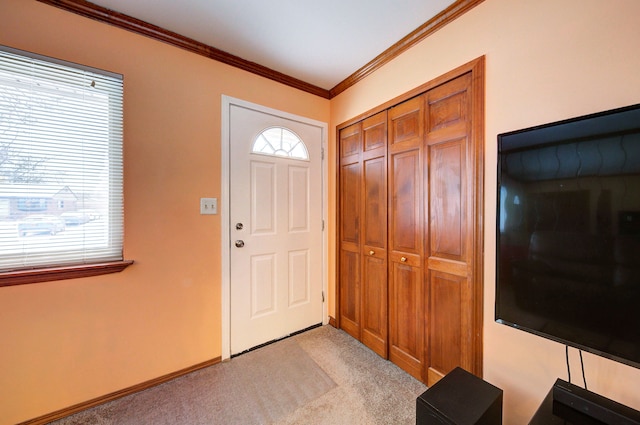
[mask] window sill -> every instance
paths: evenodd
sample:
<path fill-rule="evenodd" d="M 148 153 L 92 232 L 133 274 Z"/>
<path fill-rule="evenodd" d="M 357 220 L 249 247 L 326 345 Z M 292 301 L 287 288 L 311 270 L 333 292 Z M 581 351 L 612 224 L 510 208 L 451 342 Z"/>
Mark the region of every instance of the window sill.
<path fill-rule="evenodd" d="M 132 264 L 133 260 L 125 260 L 113 262 L 58 267 L 13 271 L 0 273 L 0 287 L 44 282 L 95 276 L 120 272 Z"/>

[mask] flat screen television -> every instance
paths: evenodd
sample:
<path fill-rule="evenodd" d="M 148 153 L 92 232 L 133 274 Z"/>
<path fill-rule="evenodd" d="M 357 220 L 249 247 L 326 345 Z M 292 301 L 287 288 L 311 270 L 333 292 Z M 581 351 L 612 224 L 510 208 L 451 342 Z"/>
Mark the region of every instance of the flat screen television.
<path fill-rule="evenodd" d="M 640 104 L 506 133 L 498 135 L 496 293 L 495 317 L 498 322 L 636 367 L 640 369 Z"/>

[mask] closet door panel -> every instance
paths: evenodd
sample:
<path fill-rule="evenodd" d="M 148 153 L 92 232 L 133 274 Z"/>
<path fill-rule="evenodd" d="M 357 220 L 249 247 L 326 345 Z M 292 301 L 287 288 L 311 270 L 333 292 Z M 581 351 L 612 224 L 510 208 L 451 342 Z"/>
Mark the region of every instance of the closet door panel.
<path fill-rule="evenodd" d="M 339 312 L 339 323 L 340 327 L 355 338 L 360 339 L 361 309 L 361 220 L 362 164 L 361 162 L 362 140 L 361 126 L 357 124 L 341 130 L 339 134 L 340 169 L 339 186 L 339 246 L 340 252 L 338 272 L 339 295 L 340 299 Z"/>
<path fill-rule="evenodd" d="M 360 163 L 354 163 L 341 166 L 340 181 L 340 199 L 341 203 L 340 214 L 340 228 L 341 242 L 359 245 L 360 241 L 360 207 L 361 177 L 362 172 Z"/>
<path fill-rule="evenodd" d="M 402 103 L 390 109 L 389 116 L 389 145 L 391 149 L 405 149 L 411 147 L 419 147 L 423 140 L 424 130 L 424 119 L 423 115 L 424 105 L 424 101 L 423 97 L 418 97 Z M 397 145 L 405 145 L 399 147 Z"/>
<path fill-rule="evenodd" d="M 387 202 L 386 198 L 387 194 L 386 181 L 386 158 L 382 157 L 364 161 L 364 189 L 363 194 L 364 203 L 362 208 L 364 213 L 363 232 L 365 245 L 386 250 L 386 230 Z"/>
<path fill-rule="evenodd" d="M 424 286 L 422 268 L 422 232 L 420 208 L 420 150 L 413 150 L 392 155 L 390 171 L 391 212 L 390 229 L 390 263 L 391 267 L 389 276 L 390 286 L 390 360 L 418 379 L 422 379 L 424 352 Z"/>
<path fill-rule="evenodd" d="M 387 268 L 386 235 L 386 158 L 382 157 L 364 161 L 364 174 L 363 209 L 364 215 L 363 226 L 362 267 L 363 271 L 362 282 L 362 342 L 382 357 L 387 358 L 387 306 Z"/>
<path fill-rule="evenodd" d="M 374 156 L 383 156 L 386 154 L 387 138 L 387 115 L 386 110 L 364 120 L 362 125 L 364 142 L 363 143 L 363 151 L 370 154 L 372 151 Z"/>
<path fill-rule="evenodd" d="M 358 162 L 362 149 L 362 144 L 361 125 L 357 123 L 340 130 L 340 162 L 349 163 Z"/>
<path fill-rule="evenodd" d="M 430 317 L 428 332 L 431 347 L 429 359 L 428 380 L 435 382 L 461 364 L 463 346 L 462 341 L 462 289 L 465 283 L 463 277 L 455 276 L 440 272 L 431 272 L 429 285 L 431 290 L 430 305 Z"/>
<path fill-rule="evenodd" d="M 392 155 L 392 164 L 391 168 L 393 177 L 391 190 L 392 196 L 392 215 L 393 219 L 390 223 L 391 227 L 391 250 L 400 252 L 418 254 L 422 252 L 421 245 L 422 241 L 420 217 L 420 192 L 421 188 L 420 181 L 420 152 L 417 148 L 410 151 Z"/>
<path fill-rule="evenodd" d="M 347 249 L 342 249 L 340 257 L 340 327 L 346 332 L 355 338 L 360 340 L 360 318 L 361 314 L 360 307 L 360 294 L 361 290 L 360 283 L 360 253 Z"/>
<path fill-rule="evenodd" d="M 438 258 L 445 258 L 460 261 L 465 261 L 467 256 L 466 243 L 466 212 L 465 208 L 466 200 L 466 180 L 465 172 L 466 158 L 465 139 L 429 145 L 430 167 L 429 171 L 430 177 L 429 195 L 430 203 L 430 232 L 429 236 L 431 256 Z"/>
<path fill-rule="evenodd" d="M 362 255 L 362 324 L 361 339 L 363 343 L 384 358 L 388 357 L 387 342 L 388 326 L 387 253 L 387 166 L 386 162 L 387 140 L 387 119 L 386 112 L 382 112 L 363 121 L 363 176 L 362 207 L 363 215 L 362 232 L 363 238 Z"/>
<path fill-rule="evenodd" d="M 481 329 L 477 324 L 481 319 L 475 310 L 482 303 L 474 298 L 474 212 L 473 207 L 475 200 L 474 174 L 476 166 L 471 136 L 471 98 L 469 94 L 472 79 L 468 73 L 427 92 L 426 124 L 426 160 L 430 164 L 427 176 L 428 192 L 428 241 L 427 278 L 429 302 L 429 323 L 427 347 L 428 368 L 427 385 L 432 385 L 458 365 L 474 373 L 479 373 L 475 361 L 474 340 Z"/>
<path fill-rule="evenodd" d="M 363 226 L 364 244 L 369 247 L 375 247 L 386 251 L 387 241 L 387 165 L 386 161 L 387 147 L 387 115 L 385 111 L 363 121 L 363 143 L 364 147 L 362 155 L 363 159 L 363 201 L 362 210 L 364 215 Z"/>
<path fill-rule="evenodd" d="M 377 257 L 373 255 L 363 255 L 362 320 L 362 342 L 380 356 L 387 358 L 387 323 L 388 319 L 387 310 L 387 263 L 385 259 Z"/>
<path fill-rule="evenodd" d="M 390 338 L 389 359 L 417 379 L 423 380 L 424 339 L 423 294 L 423 280 L 422 269 L 403 262 L 392 262 L 390 273 L 390 290 L 391 294 L 390 313 Z"/>
<path fill-rule="evenodd" d="M 423 380 L 424 370 L 424 342 L 425 334 L 424 319 L 425 299 L 424 294 L 423 257 L 424 245 L 422 203 L 423 199 L 422 174 L 422 149 L 424 133 L 424 97 L 417 97 L 390 109 L 389 114 L 389 150 L 388 154 L 389 192 L 389 359 L 418 379 Z"/>

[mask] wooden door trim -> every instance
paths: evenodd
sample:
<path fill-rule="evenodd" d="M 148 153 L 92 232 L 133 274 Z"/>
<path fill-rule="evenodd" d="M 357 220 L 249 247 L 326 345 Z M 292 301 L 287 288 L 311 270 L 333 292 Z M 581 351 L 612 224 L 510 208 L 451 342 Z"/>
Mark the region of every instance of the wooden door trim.
<path fill-rule="evenodd" d="M 476 301 L 474 305 L 473 318 L 475 322 L 474 349 L 475 370 L 473 371 L 478 377 L 483 377 L 483 334 L 484 328 L 483 324 L 484 296 L 484 172 L 485 120 L 485 57 L 482 56 L 471 70 L 471 100 L 472 106 L 471 137 L 473 142 L 474 158 L 475 162 L 474 189 L 475 199 L 473 205 L 474 229 L 473 242 L 475 271 L 474 282 L 474 297 Z"/>

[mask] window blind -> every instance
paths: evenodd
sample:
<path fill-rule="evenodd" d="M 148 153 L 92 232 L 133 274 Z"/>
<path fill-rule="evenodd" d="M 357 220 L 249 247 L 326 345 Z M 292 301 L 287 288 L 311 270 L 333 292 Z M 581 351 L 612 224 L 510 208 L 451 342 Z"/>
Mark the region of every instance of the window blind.
<path fill-rule="evenodd" d="M 95 263 L 122 260 L 123 233 L 122 152 L 123 126 L 123 79 L 121 75 L 40 56 L 0 46 L 0 271 Z"/>

